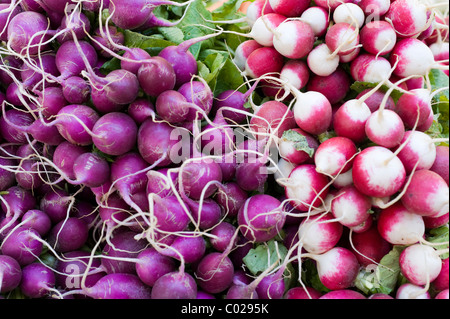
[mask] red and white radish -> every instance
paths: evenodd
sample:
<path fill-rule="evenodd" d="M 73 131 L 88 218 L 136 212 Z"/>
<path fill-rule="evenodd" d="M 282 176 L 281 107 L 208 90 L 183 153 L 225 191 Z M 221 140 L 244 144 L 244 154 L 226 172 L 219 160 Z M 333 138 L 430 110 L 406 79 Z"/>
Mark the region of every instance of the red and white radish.
<path fill-rule="evenodd" d="M 423 3 L 417 0 L 410 1 L 410 0 L 397 0 L 391 4 L 389 10 L 386 14 L 385 20 L 391 23 L 400 37 L 413 37 L 419 34 L 426 29 L 428 20 L 427 13 L 427 6 Z"/>
<path fill-rule="evenodd" d="M 365 13 L 358 4 L 353 3 L 343 3 L 336 8 L 333 13 L 333 21 L 336 23 L 346 23 L 354 26 L 360 29 L 364 25 L 365 21 Z"/>
<path fill-rule="evenodd" d="M 316 150 L 314 156 L 314 163 L 315 163 L 317 172 L 331 177 L 332 178 L 351 169 L 354 157 L 357 153 L 357 148 L 354 142 L 348 138 L 336 136 L 338 137 L 333 137 L 321 143 Z"/>
<path fill-rule="evenodd" d="M 388 22 L 381 20 L 380 21 L 376 20 L 365 24 L 360 33 L 360 40 L 363 47 L 366 52 L 373 54 L 382 56 L 390 53 L 393 49 L 397 41 L 397 35 L 393 27 Z"/>
<path fill-rule="evenodd" d="M 333 53 L 333 52 L 326 44 L 325 42 L 314 47 L 309 54 L 307 58 L 307 62 L 310 69 L 314 74 L 321 76 L 327 76 L 331 74 L 338 68 L 340 60 L 339 55 Z"/>
<path fill-rule="evenodd" d="M 305 254 L 302 256 L 311 258 L 316 261 L 318 275 L 320 280 L 324 286 L 331 290 L 339 290 L 349 288 L 352 286 L 356 278 L 360 266 L 353 252 L 343 247 L 337 246 L 324 253 L 316 255 L 310 254 Z"/>
<path fill-rule="evenodd" d="M 417 243 L 422 238 L 425 233 L 425 225 L 422 216 L 411 212 L 404 207 L 402 203 L 396 203 L 391 206 L 381 211 L 378 221 L 377 226 L 379 233 L 385 240 L 394 245 L 409 245 Z"/>
<path fill-rule="evenodd" d="M 325 36 L 325 42 L 331 51 L 339 55 L 347 55 L 352 53 L 360 43 L 359 28 L 352 25 L 344 22 L 340 22 L 333 25 L 329 28 Z"/>
<path fill-rule="evenodd" d="M 317 139 L 311 135 L 303 131 L 299 128 L 295 128 L 288 130 L 284 131 L 283 134 L 278 142 L 279 153 L 282 158 L 289 162 L 297 165 L 309 161 L 314 158 L 314 153 L 319 146 Z"/>
<path fill-rule="evenodd" d="M 401 200 L 402 204 L 411 212 L 423 216 L 439 217 L 449 212 L 449 188 L 447 184 L 440 175 L 432 171 L 426 169 L 422 169 L 414 172 Z"/>
<path fill-rule="evenodd" d="M 437 251 L 432 247 L 421 244 L 414 244 L 404 249 L 400 255 L 399 263 L 402 274 L 413 284 L 418 285 L 426 285 L 435 280 L 441 271 L 442 267 L 442 261 Z"/>
<path fill-rule="evenodd" d="M 268 0 L 272 9 L 277 13 L 284 15 L 287 17 L 297 17 L 301 15 L 309 6 L 311 1 L 307 0 Z"/>
<path fill-rule="evenodd" d="M 285 182 L 285 193 L 291 204 L 297 209 L 304 212 L 312 210 L 319 207 L 323 204 L 323 201 L 327 195 L 329 190 L 328 186 L 329 180 L 327 176 L 317 172 L 315 164 L 301 164 L 293 169 L 289 177 Z"/>
<path fill-rule="evenodd" d="M 311 6 L 304 11 L 300 16 L 301 20 L 309 24 L 312 28 L 316 37 L 321 37 L 325 34 L 330 22 L 330 18 L 328 12 L 325 8 L 318 6 Z"/>
<path fill-rule="evenodd" d="M 307 56 L 313 48 L 315 40 L 314 32 L 309 24 L 300 20 L 285 20 L 278 25 L 274 30 L 273 45 L 276 50 L 285 57 L 291 59 L 300 59 Z"/>
<path fill-rule="evenodd" d="M 303 249 L 309 253 L 314 254 L 321 254 L 330 250 L 337 245 L 343 233 L 343 225 L 334 218 L 331 213 L 326 213 L 313 216 L 304 219 L 301 223 L 298 229 L 298 237 Z"/>
<path fill-rule="evenodd" d="M 357 189 L 364 194 L 375 197 L 384 197 L 393 195 L 402 188 L 406 180 L 406 171 L 404 166 L 400 159 L 389 149 L 379 146 L 372 146 L 363 150 L 354 158 L 352 170 L 352 175 L 354 184 Z"/>
<path fill-rule="evenodd" d="M 369 216 L 372 203 L 369 197 L 361 193 L 353 186 L 349 186 L 340 189 L 334 196 L 331 202 L 331 211 L 334 217 L 342 224 L 347 227 L 352 227 L 357 226 L 363 223 Z"/>
<path fill-rule="evenodd" d="M 402 162 L 408 175 L 412 173 L 413 169 L 419 170 L 426 169 L 430 169 L 436 158 L 436 146 L 432 138 L 424 132 L 418 131 L 406 131 L 399 147 L 396 152 L 398 157 Z"/>

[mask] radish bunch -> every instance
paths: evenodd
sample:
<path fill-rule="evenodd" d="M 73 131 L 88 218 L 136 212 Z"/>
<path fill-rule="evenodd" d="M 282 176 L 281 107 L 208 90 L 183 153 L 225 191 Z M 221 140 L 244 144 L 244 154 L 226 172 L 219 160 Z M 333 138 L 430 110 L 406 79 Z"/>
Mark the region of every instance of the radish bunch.
<path fill-rule="evenodd" d="M 445 298 L 448 294 L 449 151 L 448 146 L 448 17 L 444 5 L 402 0 L 338 1 L 252 0 L 245 13 L 228 12 L 238 1 L 232 0 L 217 11 L 209 12 L 202 1 L 109 0 L 87 1 L 11 1 L 0 3 L 0 255 L 0 298 L 169 299 L 314 299 Z M 399 275 L 394 284 L 387 282 L 386 265 Z"/>

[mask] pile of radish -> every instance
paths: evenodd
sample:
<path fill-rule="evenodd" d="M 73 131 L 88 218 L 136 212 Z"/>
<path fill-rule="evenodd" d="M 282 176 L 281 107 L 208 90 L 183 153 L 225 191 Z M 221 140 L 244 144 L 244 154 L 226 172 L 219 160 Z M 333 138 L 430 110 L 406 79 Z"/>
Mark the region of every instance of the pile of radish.
<path fill-rule="evenodd" d="M 449 237 L 449 35 L 448 2 L 402 0 L 229 0 L 213 11 L 209 2 L 198 0 L 0 0 L 0 299 L 40 298 L 53 299 L 91 298 L 96 299 L 449 299 L 448 245 Z"/>

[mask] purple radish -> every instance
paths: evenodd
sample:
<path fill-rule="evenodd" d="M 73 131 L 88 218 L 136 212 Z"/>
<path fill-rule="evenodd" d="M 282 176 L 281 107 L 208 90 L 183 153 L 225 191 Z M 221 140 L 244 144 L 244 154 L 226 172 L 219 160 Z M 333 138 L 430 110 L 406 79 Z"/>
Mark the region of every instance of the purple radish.
<path fill-rule="evenodd" d="M 48 235 L 47 238 L 48 243 L 58 252 L 67 252 L 80 249 L 87 241 L 89 236 L 89 228 L 85 222 L 77 218 L 73 217 L 70 217 L 65 220 L 63 220 L 53 226 Z"/>
<path fill-rule="evenodd" d="M 260 242 L 267 241 L 278 235 L 285 223 L 286 216 L 280 201 L 274 197 L 266 194 L 258 194 L 248 198 L 239 210 L 237 218 L 241 233 L 249 240 Z"/>
<path fill-rule="evenodd" d="M 215 252 L 211 252 L 203 257 L 198 264 L 195 273 L 199 287 L 206 292 L 214 294 L 225 291 L 232 283 L 234 272 L 234 267 L 230 258 L 223 253 Z"/>
<path fill-rule="evenodd" d="M 55 285 L 56 281 L 54 272 L 43 264 L 39 263 L 33 263 L 23 267 L 22 272 L 22 279 L 20 285 L 21 292 L 26 296 L 30 298 L 42 298 L 48 295 L 55 290 Z"/>
<path fill-rule="evenodd" d="M 32 263 L 36 260 L 43 250 L 43 243 L 41 238 L 39 234 L 36 230 L 29 228 L 22 227 L 18 227 L 10 233 L 6 237 L 1 245 L 2 254 L 7 255 L 17 260 L 17 261 L 22 267 Z"/>
<path fill-rule="evenodd" d="M 152 248 L 147 248 L 139 253 L 137 257 L 136 268 L 136 272 L 139 278 L 148 286 L 153 287 L 155 283 L 158 279 L 164 275 L 172 272 L 176 270 L 176 266 L 175 262 L 171 257 L 165 256 L 159 253 L 156 249 Z"/>
<path fill-rule="evenodd" d="M 0 255 L 0 292 L 5 293 L 11 291 L 19 286 L 22 278 L 22 269 L 18 262 L 14 258 L 7 255 Z"/>
<path fill-rule="evenodd" d="M 152 288 L 151 295 L 151 299 L 195 299 L 197 295 L 197 284 L 195 279 L 189 274 L 182 271 L 173 271 L 162 276 L 156 281 Z"/>
<path fill-rule="evenodd" d="M 100 117 L 96 122 L 92 129 L 92 139 L 95 146 L 102 152 L 109 155 L 117 156 L 122 155 L 132 150 L 135 145 L 137 136 L 138 129 L 137 125 L 129 115 L 118 112 L 111 112 Z"/>

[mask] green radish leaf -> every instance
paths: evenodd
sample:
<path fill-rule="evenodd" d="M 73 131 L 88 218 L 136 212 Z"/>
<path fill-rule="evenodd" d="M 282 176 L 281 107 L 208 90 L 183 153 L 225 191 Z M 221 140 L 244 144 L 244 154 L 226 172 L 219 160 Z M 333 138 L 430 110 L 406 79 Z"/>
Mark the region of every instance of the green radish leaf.
<path fill-rule="evenodd" d="M 162 49 L 168 46 L 177 45 L 174 42 L 166 40 L 163 36 L 159 35 L 144 35 L 138 32 L 128 30 L 124 30 L 124 45 L 131 48 L 133 47 L 137 47 L 145 50 L 150 48 L 153 50 L 156 48 Z"/>
<path fill-rule="evenodd" d="M 249 270 L 252 274 L 257 275 L 261 273 L 275 263 L 280 266 L 286 256 L 288 251 L 286 247 L 282 244 L 277 241 L 273 239 L 267 242 L 259 244 L 256 248 L 252 248 L 243 259 L 243 261 Z"/>
<path fill-rule="evenodd" d="M 427 234 L 426 239 L 428 242 L 435 243 L 442 243 L 442 245 L 438 245 L 433 247 L 437 250 L 446 249 L 448 250 L 449 246 L 449 229 L 448 224 L 443 226 L 433 229 L 430 230 L 428 236 Z M 440 255 L 441 259 L 445 259 L 449 257 L 449 253 L 447 252 Z"/>
<path fill-rule="evenodd" d="M 283 132 L 282 139 L 288 141 L 290 141 L 294 143 L 294 148 L 298 151 L 303 151 L 309 155 L 311 158 L 315 152 L 314 148 L 311 148 L 308 143 L 306 136 L 303 135 L 294 130 L 287 130 Z"/>
<path fill-rule="evenodd" d="M 212 12 L 212 16 L 214 20 L 230 20 L 245 16 L 244 13 L 238 11 L 242 4 L 242 3 L 246 1 L 247 0 L 228 0 L 219 7 Z"/>
<path fill-rule="evenodd" d="M 375 270 L 375 275 L 373 283 L 375 291 L 376 292 L 388 294 L 392 293 L 397 286 L 398 280 L 399 282 L 401 272 L 400 268 L 399 259 L 401 252 L 407 247 L 405 246 L 395 245 L 392 250 L 381 259 L 379 264 Z"/>
<path fill-rule="evenodd" d="M 331 291 L 331 290 L 324 286 L 319 277 L 316 264 L 313 260 L 309 259 L 306 259 L 306 260 L 302 262 L 302 268 L 301 279 L 304 284 L 313 288 L 323 294 L 324 294 Z"/>
<path fill-rule="evenodd" d="M 442 71 L 433 69 L 429 74 L 429 78 L 431 86 L 432 92 L 439 90 L 433 97 L 432 102 L 433 113 L 435 114 L 434 122 L 431 130 L 432 136 L 436 138 L 443 137 L 449 137 L 449 131 L 450 133 L 449 124 L 450 117 L 449 114 L 449 77 Z M 448 143 L 444 144 L 448 146 Z"/>

